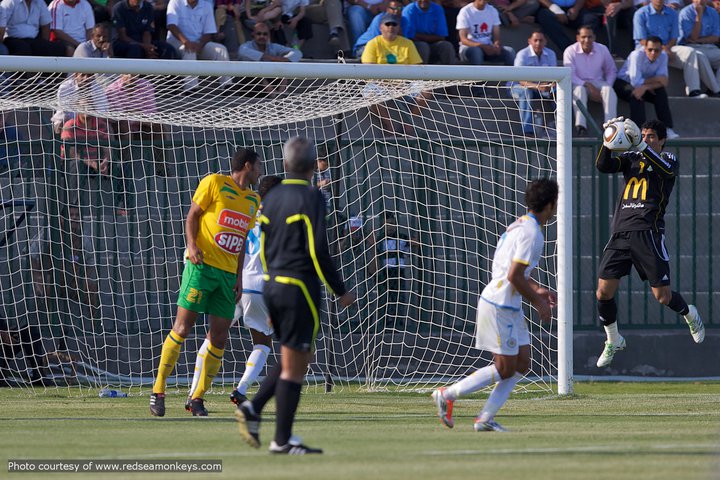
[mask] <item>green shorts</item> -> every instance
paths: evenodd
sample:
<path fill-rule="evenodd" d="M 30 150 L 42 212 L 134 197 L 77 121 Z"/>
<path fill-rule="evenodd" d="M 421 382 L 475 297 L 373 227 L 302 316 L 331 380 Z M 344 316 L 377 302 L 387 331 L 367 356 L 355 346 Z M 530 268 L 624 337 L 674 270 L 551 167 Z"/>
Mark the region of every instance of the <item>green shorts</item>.
<path fill-rule="evenodd" d="M 233 318 L 235 310 L 235 296 L 234 289 L 237 279 L 236 275 L 206 264 L 196 265 L 187 261 L 184 268 L 177 305 L 197 313 L 205 313 L 230 320 Z"/>

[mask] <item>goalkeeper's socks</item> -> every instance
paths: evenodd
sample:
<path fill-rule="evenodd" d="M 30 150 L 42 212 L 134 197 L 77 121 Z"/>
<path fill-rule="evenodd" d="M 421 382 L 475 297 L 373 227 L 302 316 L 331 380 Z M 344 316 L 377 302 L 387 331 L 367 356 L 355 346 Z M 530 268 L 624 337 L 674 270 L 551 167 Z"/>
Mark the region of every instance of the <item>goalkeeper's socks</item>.
<path fill-rule="evenodd" d="M 673 310 L 681 315 L 686 316 L 689 312 L 689 307 L 682 295 L 677 292 L 672 291 L 671 299 L 667 306 Z"/>
<path fill-rule="evenodd" d="M 202 369 L 197 387 L 192 394 L 192 399 L 204 398 L 203 397 L 206 391 L 210 389 L 211 385 L 221 366 L 224 349 L 216 347 L 210 344 L 207 349 L 207 354 L 204 360 Z"/>
<path fill-rule="evenodd" d="M 447 400 L 454 400 L 460 397 L 468 394 L 495 383 L 501 378 L 494 364 L 492 364 L 478 370 L 462 380 L 447 388 L 444 392 L 444 398 Z"/>
<path fill-rule="evenodd" d="M 512 377 L 500 380 L 496 385 L 487 400 L 479 417 L 481 422 L 492 420 L 497 413 L 507 400 L 510 394 L 519 380 L 523 377 L 516 372 Z"/>
<path fill-rule="evenodd" d="M 246 367 L 242 377 L 237 387 L 238 392 L 245 395 L 249 386 L 252 385 L 262 371 L 263 368 L 270 353 L 270 347 L 263 345 L 255 345 L 253 350 L 246 361 Z"/>
<path fill-rule="evenodd" d="M 178 359 L 185 339 L 177 334 L 172 330 L 166 338 L 163 344 L 158 370 L 157 378 L 153 387 L 153 393 L 165 393 L 167 378 L 173 370 Z"/>
<path fill-rule="evenodd" d="M 261 384 L 256 394 L 251 402 L 255 413 L 259 416 L 268 401 L 275 395 L 276 387 L 282 370 L 281 363 L 277 363 L 274 368 L 270 371 Z"/>
<path fill-rule="evenodd" d="M 276 394 L 276 431 L 274 439 L 277 445 L 286 445 L 291 437 L 295 415 L 300 399 L 302 385 L 288 380 L 281 379 L 277 381 Z"/>
<path fill-rule="evenodd" d="M 607 340 L 614 345 L 619 345 L 621 341 L 621 337 L 618 330 L 617 322 L 616 322 L 609 325 L 605 325 L 604 328 L 606 332 L 607 336 Z"/>

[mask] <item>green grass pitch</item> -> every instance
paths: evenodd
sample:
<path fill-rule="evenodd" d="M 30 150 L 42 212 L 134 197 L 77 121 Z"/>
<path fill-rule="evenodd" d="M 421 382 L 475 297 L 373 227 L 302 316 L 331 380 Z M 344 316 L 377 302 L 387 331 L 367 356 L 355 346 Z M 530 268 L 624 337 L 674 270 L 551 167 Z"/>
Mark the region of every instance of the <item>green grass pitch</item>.
<path fill-rule="evenodd" d="M 168 395 L 166 418 L 150 418 L 147 396 L 124 398 L 100 398 L 62 389 L 33 396 L 26 391 L 0 389 L 0 478 L 131 478 L 174 479 L 182 478 L 323 479 L 343 480 L 362 479 L 531 479 L 622 479 L 683 480 L 720 478 L 720 383 L 578 383 L 573 398 L 513 394 L 497 418 L 511 433 L 475 433 L 471 426 L 485 396 L 476 396 L 458 401 L 455 408 L 456 427 L 450 431 L 439 423 L 428 394 L 400 393 L 366 393 L 350 386 L 330 394 L 307 392 L 302 398 L 295 429 L 309 445 L 325 448 L 325 455 L 301 457 L 273 457 L 265 450 L 274 430 L 272 401 L 268 408 L 261 433 L 263 448 L 255 451 L 242 442 L 237 432 L 232 407 L 225 395 L 208 395 L 209 418 L 192 418 L 183 410 L 183 395 Z M 84 459 L 181 460 L 222 459 L 222 474 L 81 474 L 7 474 L 7 459 Z"/>

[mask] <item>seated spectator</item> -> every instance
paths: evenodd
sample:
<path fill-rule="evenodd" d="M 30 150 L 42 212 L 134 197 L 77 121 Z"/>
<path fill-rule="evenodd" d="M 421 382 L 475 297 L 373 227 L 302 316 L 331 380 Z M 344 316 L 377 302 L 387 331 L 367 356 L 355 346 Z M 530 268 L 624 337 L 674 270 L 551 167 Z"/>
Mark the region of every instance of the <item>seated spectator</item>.
<path fill-rule="evenodd" d="M 551 132 L 544 128 L 544 115 L 546 108 L 555 103 L 551 98 L 552 90 L 552 84 L 537 82 L 522 81 L 511 85 L 511 94 L 518 103 L 523 133 L 530 136 L 545 137 L 551 136 Z M 546 46 L 546 39 L 543 33 L 535 30 L 528 39 L 528 46 L 517 53 L 514 62 L 514 66 L 557 66 L 557 58 L 555 52 Z M 539 110 L 536 114 L 532 103 L 539 103 Z"/>
<path fill-rule="evenodd" d="M 238 54 L 239 60 L 246 61 L 294 62 L 299 61 L 303 55 L 301 51 L 282 45 L 270 42 L 270 28 L 265 22 L 259 22 L 255 24 L 252 35 L 254 40 L 245 42 L 239 47 Z"/>
<path fill-rule="evenodd" d="M 180 54 L 183 60 L 196 60 L 229 61 L 228 51 L 223 45 L 210 41 L 212 37 L 217 31 L 212 8 L 209 3 L 198 0 L 170 0 L 167 11 L 168 43 L 174 47 Z M 198 77 L 185 77 L 185 90 L 196 87 L 198 83 Z M 231 77 L 226 76 L 219 79 L 222 86 L 231 83 Z"/>
<path fill-rule="evenodd" d="M 617 77 L 614 87 L 618 97 L 630 103 L 630 117 L 636 124 L 641 125 L 645 122 L 645 102 L 654 103 L 657 118 L 667 126 L 667 139 L 673 139 L 680 136 L 672 130 L 673 122 L 668 100 L 668 96 L 665 88 L 668 82 L 668 57 L 663 48 L 662 42 L 659 37 L 650 37 L 645 40 L 643 48 L 632 52 L 620 70 Z"/>
<path fill-rule="evenodd" d="M 78 73 L 68 75 L 70 76 L 59 85 L 57 95 L 57 101 L 61 108 L 53 114 L 52 121 L 55 133 L 60 133 L 64 124 L 75 117 L 75 112 L 79 110 L 81 102 L 86 102 L 90 109 L 96 112 L 108 112 L 108 102 L 104 91 L 102 87 L 96 80 L 95 76 L 91 74 Z"/>
<path fill-rule="evenodd" d="M 382 17 L 386 14 L 396 15 L 400 16 L 403 8 L 403 3 L 399 0 L 390 0 L 387 5 L 385 12 L 376 15 L 371 22 L 368 28 L 357 40 L 354 45 L 354 49 L 353 53 L 356 58 L 360 58 L 367 43 L 374 38 L 381 35 L 380 24 Z M 408 39 L 413 40 L 415 35 L 413 24 L 405 17 L 401 15 L 401 26 L 399 34 Z"/>
<path fill-rule="evenodd" d="M 3 0 L 0 4 L 0 36 L 10 55 L 31 56 L 52 56 L 61 57 L 66 55 L 65 46 L 49 41 L 51 17 L 47 5 L 41 0 Z"/>
<path fill-rule="evenodd" d="M 500 61 L 507 66 L 514 65 L 515 51 L 511 47 L 502 46 L 500 38 L 500 27 L 501 23 L 497 9 L 487 3 L 487 0 L 475 0 L 461 9 L 457 18 L 457 28 L 460 40 L 459 52 L 460 60 L 475 65 L 483 65 L 486 60 L 493 61 Z"/>
<path fill-rule="evenodd" d="M 412 23 L 415 33 L 414 43 L 422 59 L 424 64 L 436 64 L 451 65 L 456 63 L 454 47 L 446 40 L 448 33 L 444 10 L 440 5 L 429 0 L 417 0 L 403 9 L 402 17 L 407 19 Z"/>
<path fill-rule="evenodd" d="M 332 178 L 327 156 L 323 156 L 317 158 L 317 168 L 313 180 L 313 185 L 322 193 L 326 203 L 326 211 L 328 215 L 332 212 L 333 208 Z"/>
<path fill-rule="evenodd" d="M 711 69 L 706 61 L 704 68 L 700 68 L 702 63 L 694 49 L 690 47 L 677 45 L 679 34 L 678 13 L 672 8 L 666 6 L 664 0 L 651 0 L 651 3 L 637 10 L 634 16 L 633 38 L 637 49 L 643 46 L 646 38 L 653 36 L 660 38 L 663 43 L 663 49 L 668 58 L 669 66 L 683 70 L 687 96 L 704 96 L 700 88 L 701 71 L 704 79 L 708 81 L 708 69 L 712 75 Z M 717 85 L 708 85 L 714 92 Z"/>
<path fill-rule="evenodd" d="M 635 9 L 633 0 L 612 0 L 608 1 L 604 0 L 605 7 L 604 20 L 607 37 L 607 46 L 612 55 L 625 56 L 624 52 L 633 50 L 633 45 L 621 45 L 617 39 L 617 32 L 618 28 L 632 32 Z"/>
<path fill-rule="evenodd" d="M 270 42 L 270 28 L 266 23 L 262 22 L 255 23 L 252 35 L 254 39 L 241 45 L 238 51 L 238 58 L 242 61 L 297 62 L 302 58 L 302 51 L 275 43 Z M 261 93 L 265 95 L 274 96 L 281 94 L 285 91 L 287 84 L 287 79 L 278 79 L 260 78 L 259 81 L 263 89 Z"/>
<path fill-rule="evenodd" d="M 552 42 L 562 51 L 573 43 L 571 37 L 564 31 L 563 25 L 575 29 L 585 24 L 592 28 L 596 36 L 600 35 L 601 20 L 605 10 L 602 0 L 555 0 L 540 0 L 540 7 L 536 16 L 537 22 Z"/>
<path fill-rule="evenodd" d="M 679 15 L 679 36 L 681 44 L 694 49 L 697 55 L 700 72 L 700 76 L 712 95 L 716 96 L 720 95 L 720 49 L 717 44 L 720 40 L 720 16 L 714 8 L 704 0 L 693 0 L 693 3 L 683 8 Z"/>
<path fill-rule="evenodd" d="M 329 26 L 329 33 L 328 44 L 334 48 L 340 48 L 344 51 L 350 49 L 343 13 L 343 4 L 341 0 L 310 0 L 310 4 L 306 8 L 305 14 L 312 24 L 320 24 Z"/>
<path fill-rule="evenodd" d="M 152 39 L 154 28 L 154 14 L 152 5 L 143 0 L 120 0 L 113 6 L 113 24 L 116 30 L 117 36 L 112 45 L 114 55 L 120 58 L 177 59 L 177 53 L 173 47 L 165 42 Z"/>
<path fill-rule="evenodd" d="M 244 0 L 215 0 L 214 8 L 215 21 L 218 32 L 215 36 L 215 41 L 224 45 L 227 50 L 231 60 L 237 60 L 237 50 L 246 40 L 243 26 L 241 21 L 241 17 L 244 7 Z"/>
<path fill-rule="evenodd" d="M 351 42 L 355 45 L 358 39 L 368 28 L 374 16 L 384 12 L 385 8 L 385 0 L 348 0 L 349 6 L 346 10 L 348 28 L 349 28 L 351 36 Z"/>
<path fill-rule="evenodd" d="M 68 176 L 68 186 L 70 203 L 77 205 L 80 201 L 80 191 L 86 189 L 85 183 L 88 176 L 99 176 L 112 182 L 118 201 L 116 206 L 118 215 L 127 216 L 127 191 L 124 180 L 126 176 L 116 171 L 116 175 L 112 174 L 110 149 L 106 144 L 109 140 L 109 126 L 105 120 L 78 111 L 73 119 L 67 121 L 63 127 L 61 138 L 63 142 L 61 153 L 62 158 L 66 161 L 66 172 Z"/>
<path fill-rule="evenodd" d="M 78 45 L 74 52 L 74 57 L 87 58 L 108 58 L 112 57 L 112 47 L 110 41 L 111 28 L 109 24 L 105 23 L 99 23 L 94 26 L 90 39 Z"/>
<path fill-rule="evenodd" d="M 491 3 L 499 12 L 501 21 L 503 26 L 517 27 L 522 23 L 535 24 L 535 15 L 539 8 L 539 0 L 492 0 Z"/>
<path fill-rule="evenodd" d="M 309 0 L 281 0 L 282 13 L 281 17 L 281 21 L 290 31 L 290 39 L 288 45 L 294 48 L 301 49 L 305 41 L 313 37 L 312 28 L 312 23 L 309 19 L 305 17 L 306 8 L 309 4 Z"/>
<path fill-rule="evenodd" d="M 422 60 L 415 46 L 412 41 L 403 37 L 398 34 L 401 20 L 400 16 L 385 13 L 380 22 L 382 34 L 369 41 L 362 54 L 361 63 L 374 64 L 396 64 L 403 65 L 421 64 Z M 383 127 L 389 135 L 397 132 L 391 120 L 387 107 L 381 102 L 373 102 L 370 108 L 370 112 L 380 118 Z M 421 91 L 419 90 L 410 95 L 414 100 L 410 110 L 411 114 L 416 115 L 420 113 L 420 108 L 427 105 L 427 99 L 431 96 L 430 92 Z M 386 94 L 386 88 L 380 83 L 369 83 L 363 93 L 367 97 L 378 97 Z M 413 128 L 407 124 L 402 124 L 405 135 L 413 135 Z"/>
<path fill-rule="evenodd" d="M 65 45 L 67 56 L 73 56 L 74 52 L 78 45 L 90 39 L 95 22 L 92 7 L 86 0 L 54 0 L 49 7 L 52 20 L 51 25 L 51 40 Z"/>
<path fill-rule="evenodd" d="M 613 89 L 617 74 L 615 63 L 607 47 L 595 41 L 595 34 L 589 26 L 583 26 L 578 29 L 577 42 L 566 49 L 563 58 L 563 64 L 572 69 L 573 102 L 579 101 L 586 106 L 589 100 L 603 104 L 604 122 L 617 117 L 617 97 Z M 587 134 L 587 120 L 581 111 L 573 104 L 575 112 L 575 128 L 578 136 L 583 136 Z"/>
<path fill-rule="evenodd" d="M 444 10 L 448 32 L 448 38 L 457 53 L 460 42 L 458 32 L 456 28 L 457 21 L 457 17 L 461 9 L 471 2 L 471 0 L 440 0 Z"/>
<path fill-rule="evenodd" d="M 151 115 L 157 112 L 155 93 L 152 83 L 138 75 L 124 74 L 107 87 L 106 92 L 110 111 L 124 114 L 134 114 L 138 116 Z M 124 120 L 118 122 L 116 131 L 121 135 L 129 135 L 136 138 L 149 140 L 153 139 L 153 134 L 163 136 L 163 125 L 146 121 L 134 120 L 130 121 Z"/>

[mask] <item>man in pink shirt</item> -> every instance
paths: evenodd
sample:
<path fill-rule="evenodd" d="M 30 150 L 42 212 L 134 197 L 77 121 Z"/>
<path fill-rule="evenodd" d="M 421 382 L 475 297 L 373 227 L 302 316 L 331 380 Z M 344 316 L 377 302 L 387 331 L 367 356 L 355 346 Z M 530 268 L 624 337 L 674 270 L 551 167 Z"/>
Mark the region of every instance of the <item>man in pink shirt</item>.
<path fill-rule="evenodd" d="M 617 69 L 613 59 L 607 47 L 595 41 L 595 35 L 591 27 L 581 26 L 578 30 L 575 43 L 565 49 L 563 57 L 563 64 L 572 68 L 573 102 L 579 101 L 587 106 L 588 99 L 603 104 L 604 122 L 616 117 L 617 105 L 617 97 L 613 87 L 617 74 Z M 577 136 L 583 136 L 587 134 L 587 125 L 585 117 L 579 109 L 575 108 L 575 127 Z"/>

